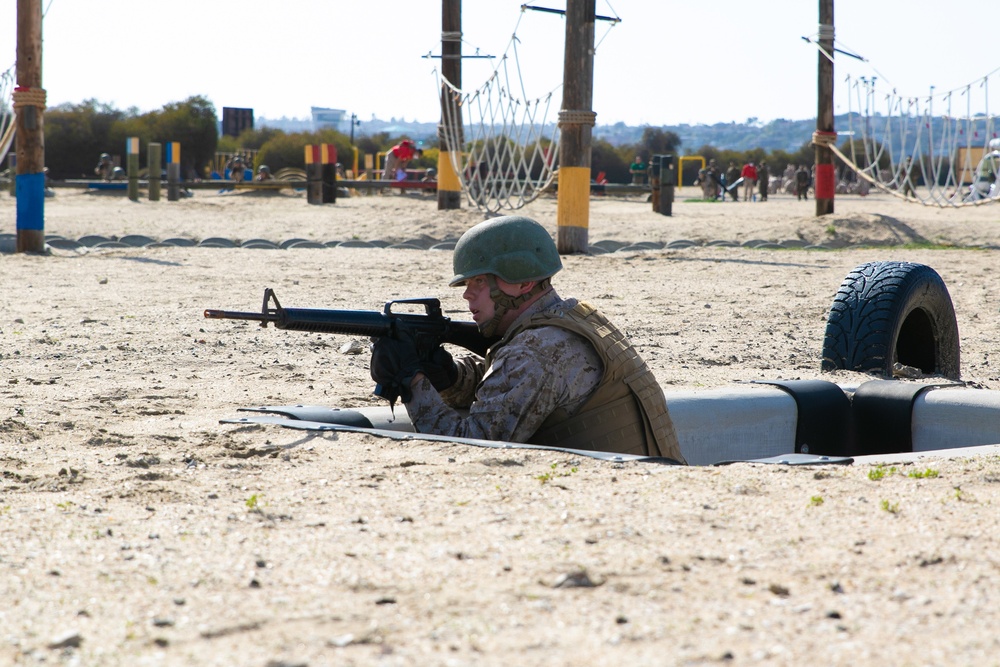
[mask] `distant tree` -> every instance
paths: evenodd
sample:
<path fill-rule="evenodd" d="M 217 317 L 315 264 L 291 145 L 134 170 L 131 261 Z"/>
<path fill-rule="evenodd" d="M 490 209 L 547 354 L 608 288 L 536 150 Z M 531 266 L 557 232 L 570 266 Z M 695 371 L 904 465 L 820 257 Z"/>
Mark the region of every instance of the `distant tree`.
<path fill-rule="evenodd" d="M 805 165 L 810 168 L 815 162 L 815 148 L 810 141 L 809 141 L 803 143 L 799 150 L 792 154 L 791 156 L 794 165 Z"/>
<path fill-rule="evenodd" d="M 709 145 L 704 145 L 695 151 L 694 155 L 700 155 L 705 158 L 706 162 L 707 163 L 714 159 L 721 164 L 720 151 L 714 147 Z"/>
<path fill-rule="evenodd" d="M 125 113 L 97 100 L 89 99 L 77 105 L 66 104 L 47 109 L 45 113 L 45 158 L 52 177 L 57 179 L 94 177 L 94 168 L 102 152 L 122 155 L 125 144 L 113 144 L 110 139 L 111 126 L 125 118 Z"/>
<path fill-rule="evenodd" d="M 629 183 L 631 179 L 629 168 L 631 157 L 627 161 L 622 157 L 621 150 L 616 148 L 606 140 L 593 138 L 591 146 L 591 169 L 593 177 L 603 171 L 608 181 L 612 183 Z"/>
<path fill-rule="evenodd" d="M 180 141 L 182 174 L 187 174 L 191 169 L 200 174 L 205 166 L 212 164 L 218 140 L 218 120 L 213 103 L 203 96 L 193 96 L 182 102 L 175 102 L 165 105 L 161 111 L 147 114 L 151 135 L 149 140 L 164 143 L 170 141 Z"/>
<path fill-rule="evenodd" d="M 437 169 L 440 153 L 440 149 L 436 147 L 425 148 L 422 158 L 414 163 L 419 167 L 425 169 L 433 167 Z"/>
<path fill-rule="evenodd" d="M 259 148 L 254 165 L 255 170 L 262 164 L 267 164 L 273 173 L 283 168 L 305 168 L 305 147 L 309 145 L 333 144 L 337 152 L 337 161 L 349 169 L 353 162 L 353 153 L 351 149 L 349 138 L 336 130 L 325 129 L 317 132 L 287 134 L 278 130 Z"/>
<path fill-rule="evenodd" d="M 250 150 L 258 150 L 270 139 L 280 134 L 285 134 L 282 130 L 270 127 L 266 127 L 258 129 L 249 129 L 244 131 L 235 139 L 239 147 Z"/>
<path fill-rule="evenodd" d="M 370 135 L 365 135 L 360 137 L 356 137 L 356 144 L 362 154 L 369 154 L 373 155 L 378 152 L 384 151 L 393 145 L 390 141 L 388 133 L 381 132 Z"/>
<path fill-rule="evenodd" d="M 646 127 L 643 131 L 641 139 L 639 143 L 642 148 L 639 152 L 646 159 L 655 154 L 670 154 L 677 155 L 682 143 L 680 137 L 675 133 L 671 131 L 666 131 L 660 128 Z"/>
<path fill-rule="evenodd" d="M 179 142 L 181 150 L 181 174 L 186 176 L 192 173 L 202 174 L 204 167 L 212 164 L 218 139 L 217 120 L 213 105 L 206 97 L 194 96 L 182 102 L 169 103 L 160 110 L 148 112 L 140 115 L 137 109 L 131 109 L 109 129 L 109 140 L 112 145 L 122 146 L 123 151 L 128 137 L 137 137 L 139 141 L 140 164 L 145 164 L 148 145 L 152 141 L 164 145 L 168 142 Z"/>
<path fill-rule="evenodd" d="M 725 170 L 733 161 L 740 169 L 747 161 L 747 156 L 745 152 L 736 150 L 730 150 L 721 150 L 716 158 L 723 170 Z"/>
<path fill-rule="evenodd" d="M 285 168 L 293 168 L 300 169 L 304 168 L 304 146 L 314 143 L 314 136 L 310 133 L 282 133 L 274 136 L 266 142 L 258 149 L 257 158 L 258 164 L 267 164 L 273 173 Z"/>
<path fill-rule="evenodd" d="M 789 164 L 795 165 L 793 156 L 785 150 L 773 150 L 768 159 L 769 172 L 774 175 L 783 174 Z"/>

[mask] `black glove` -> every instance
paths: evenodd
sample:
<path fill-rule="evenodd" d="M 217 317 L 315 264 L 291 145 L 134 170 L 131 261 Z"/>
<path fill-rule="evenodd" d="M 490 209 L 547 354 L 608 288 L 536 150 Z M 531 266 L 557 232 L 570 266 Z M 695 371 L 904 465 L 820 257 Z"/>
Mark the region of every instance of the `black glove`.
<path fill-rule="evenodd" d="M 412 399 L 410 384 L 414 376 L 421 370 L 419 355 L 415 345 L 408 337 L 401 340 L 385 337 L 377 339 L 373 345 L 370 372 L 372 378 L 377 384 L 374 394 L 388 399 L 391 407 L 400 396 L 405 404 Z"/>
<path fill-rule="evenodd" d="M 391 407 L 397 397 L 401 397 L 404 404 L 412 400 L 411 383 L 417 372 L 423 372 L 437 391 L 443 391 L 455 383 L 458 376 L 458 369 L 450 353 L 440 346 L 434 349 L 427 360 L 422 360 L 415 344 L 408 336 L 400 339 L 380 338 L 373 345 L 370 369 L 371 377 L 378 383 L 374 393 L 389 400 Z"/>
<path fill-rule="evenodd" d="M 427 377 L 438 392 L 450 388 L 458 379 L 458 369 L 451 355 L 444 348 L 439 346 L 432 353 L 429 361 L 421 363 L 420 369 Z"/>

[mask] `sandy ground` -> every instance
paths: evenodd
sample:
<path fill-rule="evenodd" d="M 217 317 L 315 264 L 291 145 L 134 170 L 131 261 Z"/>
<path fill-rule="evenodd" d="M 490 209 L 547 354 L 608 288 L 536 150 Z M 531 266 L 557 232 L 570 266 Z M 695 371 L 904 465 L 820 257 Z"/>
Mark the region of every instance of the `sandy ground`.
<path fill-rule="evenodd" d="M 452 318 L 467 319 L 458 291 L 449 289 L 451 252 L 366 248 L 268 250 L 172 248 L 55 251 L 49 256 L 0 254 L 0 665 L 427 665 L 820 664 L 999 665 L 1000 458 L 928 459 L 897 465 L 793 468 L 746 464 L 701 468 L 606 463 L 558 453 L 391 441 L 358 434 L 314 435 L 278 428 L 218 424 L 242 406 L 299 402 L 340 406 L 376 405 L 365 356 L 340 354 L 345 337 L 265 330 L 247 323 L 204 320 L 204 308 L 257 310 L 264 287 L 274 287 L 285 306 L 378 309 L 387 298 L 439 295 Z M 847 248 L 829 251 L 699 247 L 567 257 L 556 282 L 561 293 L 591 300 L 626 329 L 668 392 L 754 379 L 852 378 L 819 373 L 826 313 L 843 276 L 862 262 L 892 258 L 926 263 L 942 274 L 955 304 L 962 341 L 963 380 L 1000 390 L 996 250 L 972 248 L 1000 245 L 997 208 L 929 209 L 879 196 L 837 199 L 835 216 L 814 218 L 814 203 L 776 195 L 767 203 L 697 204 L 683 190 L 670 218 L 655 213 L 642 199 L 593 199 L 589 238 L 628 241 L 797 240 Z M 74 239 L 86 235 L 288 240 L 444 240 L 483 218 L 476 210 L 437 211 L 435 199 L 415 196 L 361 197 L 310 207 L 303 196 L 199 193 L 184 202 L 129 202 L 121 197 L 64 191 L 46 202 L 46 232 Z M 524 211 L 556 232 L 556 203 L 545 199 Z M 14 232 L 14 198 L 0 194 L 0 232 Z"/>

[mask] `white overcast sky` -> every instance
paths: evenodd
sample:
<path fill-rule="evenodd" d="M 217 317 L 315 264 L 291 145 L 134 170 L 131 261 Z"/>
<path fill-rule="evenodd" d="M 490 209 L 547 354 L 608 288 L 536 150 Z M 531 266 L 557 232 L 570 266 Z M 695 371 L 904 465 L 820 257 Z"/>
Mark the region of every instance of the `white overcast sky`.
<path fill-rule="evenodd" d="M 94 99 L 125 109 L 153 110 L 196 94 L 207 96 L 221 113 L 222 106 L 254 108 L 256 117 L 308 117 L 312 106 L 341 108 L 359 117 L 434 122 L 440 117 L 434 71 L 441 61 L 421 57 L 440 53 L 441 0 L 41 0 L 47 11 L 43 26 L 43 83 L 50 105 Z M 597 14 L 620 16 L 618 25 L 597 22 L 593 106 L 600 124 L 665 125 L 815 117 L 817 50 L 801 38 L 817 34 L 817 0 L 710 0 L 597 0 Z M 983 110 L 982 78 L 1000 66 L 988 8 L 949 11 L 939 0 L 835 0 L 835 22 L 838 45 L 867 57 L 869 65 L 838 55 L 836 63 L 836 113 L 847 112 L 846 74 L 877 76 L 907 96 L 927 96 L 932 85 L 936 94 L 972 83 L 973 112 Z M 563 64 L 564 18 L 551 14 L 521 10 L 522 0 L 465 0 L 462 8 L 464 52 L 502 56 L 516 27 L 521 69 L 529 98 L 554 90 L 558 104 Z M 8 0 L 0 11 L 0 71 L 16 60 L 16 2 Z M 465 60 L 462 83 L 472 89 L 487 78 L 490 60 Z M 532 5 L 564 9 L 566 0 L 532 0 Z M 966 113 L 966 96 L 952 98 L 962 114 Z M 991 77 L 986 88 L 1000 95 L 1000 82 Z"/>

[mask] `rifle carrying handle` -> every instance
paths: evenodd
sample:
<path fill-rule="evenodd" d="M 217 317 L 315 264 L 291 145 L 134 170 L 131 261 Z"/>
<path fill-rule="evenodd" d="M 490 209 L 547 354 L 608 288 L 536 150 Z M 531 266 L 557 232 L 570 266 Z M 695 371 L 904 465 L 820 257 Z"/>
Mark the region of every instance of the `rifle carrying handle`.
<path fill-rule="evenodd" d="M 393 314 L 392 309 L 393 304 L 419 304 L 424 306 L 425 310 L 425 314 L 429 316 L 443 319 L 443 315 L 439 299 L 432 297 L 426 297 L 422 298 L 417 298 L 393 300 L 386 302 L 383 313 L 389 315 Z"/>

